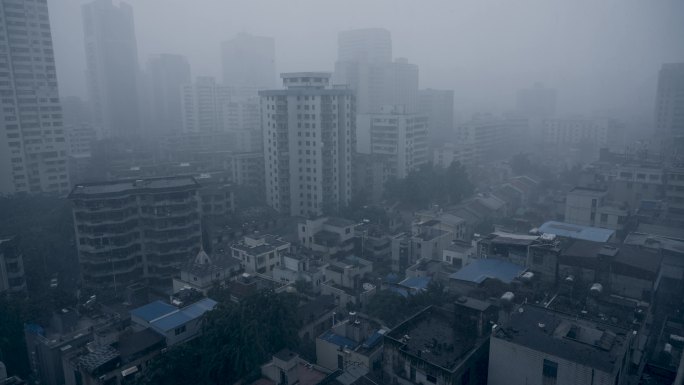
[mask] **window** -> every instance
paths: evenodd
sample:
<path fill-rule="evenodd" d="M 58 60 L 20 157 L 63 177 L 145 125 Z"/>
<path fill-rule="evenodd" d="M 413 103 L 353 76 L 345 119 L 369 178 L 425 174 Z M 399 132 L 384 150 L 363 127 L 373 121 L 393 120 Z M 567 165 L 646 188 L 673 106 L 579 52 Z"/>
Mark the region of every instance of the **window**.
<path fill-rule="evenodd" d="M 608 215 L 606 214 L 601 214 L 600 221 L 602 223 L 607 223 L 608 219 Z"/>
<path fill-rule="evenodd" d="M 337 363 L 338 369 L 344 369 L 344 359 L 342 355 L 338 355 L 338 358 Z"/>
<path fill-rule="evenodd" d="M 542 385 L 555 385 L 557 379 L 558 365 L 557 363 L 546 359 L 545 358 L 543 362 L 542 381 Z"/>
<path fill-rule="evenodd" d="M 184 325 L 180 327 L 175 329 L 175 335 L 177 336 L 185 332 L 186 330 L 186 326 Z"/>

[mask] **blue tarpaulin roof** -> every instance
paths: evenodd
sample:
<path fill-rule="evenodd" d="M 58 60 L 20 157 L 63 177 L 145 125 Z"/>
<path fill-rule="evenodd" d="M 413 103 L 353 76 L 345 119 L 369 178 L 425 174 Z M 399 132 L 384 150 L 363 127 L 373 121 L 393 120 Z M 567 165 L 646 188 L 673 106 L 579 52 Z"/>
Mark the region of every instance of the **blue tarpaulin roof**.
<path fill-rule="evenodd" d="M 407 298 L 409 295 L 408 290 L 401 288 L 393 286 L 391 286 L 387 289 L 390 291 L 400 295 L 403 297 Z"/>
<path fill-rule="evenodd" d="M 429 282 L 431 281 L 431 277 L 411 277 L 405 279 L 398 284 L 412 289 L 421 290 L 425 290 L 428 286 Z"/>
<path fill-rule="evenodd" d="M 549 221 L 542 224 L 539 228 L 539 232 L 546 234 L 554 234 L 558 236 L 563 237 L 584 240 L 598 242 L 607 242 L 611 239 L 615 232 L 614 230 L 578 225 L 561 222 Z"/>
<path fill-rule="evenodd" d="M 448 276 L 453 279 L 471 282 L 479 284 L 488 278 L 497 279 L 505 283 L 509 283 L 522 274 L 526 269 L 522 266 L 500 259 L 477 259 L 456 272 Z"/>
<path fill-rule="evenodd" d="M 135 309 L 131 310 L 131 314 L 140 318 L 147 322 L 151 321 L 165 315 L 177 310 L 175 306 L 169 304 L 162 301 L 157 300 L 146 305 L 139 307 Z"/>
<path fill-rule="evenodd" d="M 202 315 L 206 312 L 212 310 L 217 304 L 217 302 L 209 298 L 205 298 L 186 307 L 182 309 L 182 311 L 192 317 L 198 317 Z"/>
<path fill-rule="evenodd" d="M 202 316 L 206 312 L 213 309 L 216 306 L 217 302 L 209 298 L 205 298 L 182 309 L 170 313 L 160 318 L 154 320 L 151 325 L 154 329 L 165 332 L 174 329 Z"/>
<path fill-rule="evenodd" d="M 341 347 L 345 347 L 354 348 L 358 345 L 356 342 L 346 337 L 336 334 L 332 330 L 328 330 L 323 334 L 319 337 L 322 339 L 329 342 Z"/>
<path fill-rule="evenodd" d="M 374 333 L 365 340 L 362 345 L 365 348 L 372 348 L 378 344 L 382 339 L 382 337 L 384 333 L 380 333 L 380 331 L 377 331 Z"/>
<path fill-rule="evenodd" d="M 181 311 L 177 311 L 163 317 L 153 321 L 151 325 L 154 329 L 165 332 L 174 329 L 183 325 L 195 318 Z"/>

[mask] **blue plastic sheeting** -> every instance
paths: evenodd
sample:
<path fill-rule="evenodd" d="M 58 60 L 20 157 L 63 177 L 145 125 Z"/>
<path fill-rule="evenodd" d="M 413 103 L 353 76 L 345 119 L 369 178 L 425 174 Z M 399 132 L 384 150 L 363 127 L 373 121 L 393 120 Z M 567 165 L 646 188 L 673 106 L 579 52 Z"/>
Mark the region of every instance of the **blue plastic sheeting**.
<path fill-rule="evenodd" d="M 154 321 L 151 324 L 152 328 L 161 331 L 166 332 L 184 325 L 196 318 L 189 315 L 181 311 L 177 311 Z"/>
<path fill-rule="evenodd" d="M 410 295 L 409 294 L 408 290 L 392 286 L 387 289 L 388 290 L 402 296 L 402 297 L 406 298 Z"/>
<path fill-rule="evenodd" d="M 216 306 L 217 302 L 208 298 L 206 298 L 181 309 L 170 313 L 151 322 L 151 326 L 155 329 L 161 331 L 166 332 L 186 324 L 203 316 L 206 312 L 211 310 Z"/>
<path fill-rule="evenodd" d="M 205 298 L 182 309 L 181 311 L 186 314 L 194 318 L 201 316 L 206 312 L 212 310 L 217 304 L 217 302 L 209 298 Z"/>
<path fill-rule="evenodd" d="M 136 316 L 142 319 L 147 322 L 151 321 L 174 311 L 178 310 L 176 307 L 167 303 L 158 300 L 148 304 L 132 310 L 131 313 L 132 316 Z"/>
<path fill-rule="evenodd" d="M 471 282 L 479 284 L 488 278 L 497 279 L 504 283 L 510 283 L 516 278 L 522 274 L 526 269 L 522 266 L 506 261 L 498 259 L 477 259 L 456 272 L 448 276 L 453 279 Z"/>
<path fill-rule="evenodd" d="M 431 280 L 431 277 L 410 277 L 400 282 L 399 285 L 413 289 L 420 290 L 426 290 Z"/>
<path fill-rule="evenodd" d="M 549 221 L 541 225 L 538 230 L 542 233 L 547 234 L 554 234 L 561 237 L 577 239 L 598 242 L 608 242 L 613 236 L 615 232 L 614 230 L 578 225 L 561 222 Z"/>
<path fill-rule="evenodd" d="M 376 331 L 363 342 L 362 346 L 367 349 L 372 348 L 378 344 L 382 339 L 383 335 L 380 332 Z"/>
<path fill-rule="evenodd" d="M 356 342 L 350 339 L 340 335 L 336 334 L 330 330 L 329 330 L 319 337 L 326 341 L 334 344 L 341 347 L 355 348 L 358 344 Z"/>

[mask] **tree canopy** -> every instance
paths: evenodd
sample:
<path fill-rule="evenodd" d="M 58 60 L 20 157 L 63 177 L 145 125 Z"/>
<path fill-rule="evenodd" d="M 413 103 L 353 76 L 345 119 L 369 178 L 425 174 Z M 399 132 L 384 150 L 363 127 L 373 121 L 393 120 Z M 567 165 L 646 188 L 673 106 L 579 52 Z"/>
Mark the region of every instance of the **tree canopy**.
<path fill-rule="evenodd" d="M 385 195 L 388 199 L 401 202 L 404 206 L 418 209 L 427 207 L 432 204 L 448 205 L 457 203 L 473 193 L 474 188 L 464 167 L 459 162 L 455 162 L 446 168 L 436 167 L 429 163 L 422 166 L 417 170 L 412 171 L 403 179 L 389 179 L 385 186 Z"/>
<path fill-rule="evenodd" d="M 164 354 L 157 356 L 145 371 L 139 384 L 231 384 L 246 376 L 256 373 L 260 365 L 267 361 L 271 355 L 284 348 L 296 348 L 299 343 L 295 313 L 297 298 L 291 294 L 277 294 L 271 291 L 262 291 L 237 304 L 226 302 L 219 303 L 215 309 L 206 314 L 202 335 L 194 340 L 169 350 Z"/>

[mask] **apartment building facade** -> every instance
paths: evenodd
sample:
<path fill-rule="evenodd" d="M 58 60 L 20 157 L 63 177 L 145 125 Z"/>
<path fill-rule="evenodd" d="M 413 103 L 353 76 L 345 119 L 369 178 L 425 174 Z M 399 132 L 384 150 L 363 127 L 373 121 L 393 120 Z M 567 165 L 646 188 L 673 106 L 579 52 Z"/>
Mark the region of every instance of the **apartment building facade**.
<path fill-rule="evenodd" d="M 201 209 L 198 192 L 200 185 L 191 177 L 167 177 L 85 184 L 75 186 L 68 198 L 73 202 L 73 213 L 78 255 L 81 268 L 81 276 L 84 287 L 93 289 L 114 290 L 116 296 L 128 285 L 141 281 L 155 287 L 170 288 L 172 277 L 177 274 L 182 264 L 200 251 L 202 238 L 200 224 Z"/>

